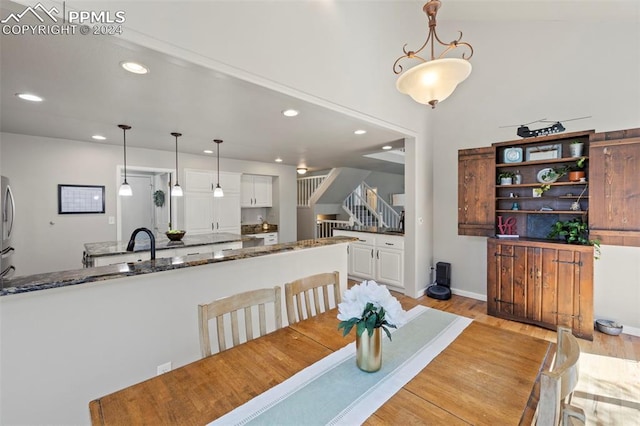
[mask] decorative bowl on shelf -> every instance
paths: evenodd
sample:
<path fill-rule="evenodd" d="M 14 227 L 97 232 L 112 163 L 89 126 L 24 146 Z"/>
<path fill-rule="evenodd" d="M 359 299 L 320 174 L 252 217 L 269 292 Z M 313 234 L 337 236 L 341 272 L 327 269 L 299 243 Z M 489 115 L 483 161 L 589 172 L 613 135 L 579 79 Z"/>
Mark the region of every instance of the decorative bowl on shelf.
<path fill-rule="evenodd" d="M 168 238 L 172 241 L 179 241 L 183 238 L 186 233 L 186 231 L 180 230 L 170 230 L 165 233 Z"/>
<path fill-rule="evenodd" d="M 538 172 L 536 177 L 537 181 L 544 184 L 547 183 L 552 183 L 556 181 L 560 176 L 554 169 L 550 168 L 544 168 Z"/>

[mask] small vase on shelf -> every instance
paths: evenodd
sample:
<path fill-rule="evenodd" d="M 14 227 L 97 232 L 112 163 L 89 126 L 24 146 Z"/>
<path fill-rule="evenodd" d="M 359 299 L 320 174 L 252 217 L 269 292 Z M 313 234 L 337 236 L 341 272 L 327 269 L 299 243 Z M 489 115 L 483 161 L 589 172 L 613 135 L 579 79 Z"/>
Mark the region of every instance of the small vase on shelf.
<path fill-rule="evenodd" d="M 373 333 L 370 337 L 366 328 L 360 336 L 356 336 L 356 365 L 362 370 L 366 372 L 375 372 L 380 370 L 382 361 L 382 337 L 380 328 L 374 328 Z"/>
<path fill-rule="evenodd" d="M 582 155 L 584 143 L 580 142 L 573 142 L 569 145 L 570 151 L 571 158 L 572 157 L 581 157 Z"/>
<path fill-rule="evenodd" d="M 513 183 L 517 185 L 522 184 L 522 176 L 519 171 L 520 170 L 516 170 L 515 174 L 513 178 Z"/>

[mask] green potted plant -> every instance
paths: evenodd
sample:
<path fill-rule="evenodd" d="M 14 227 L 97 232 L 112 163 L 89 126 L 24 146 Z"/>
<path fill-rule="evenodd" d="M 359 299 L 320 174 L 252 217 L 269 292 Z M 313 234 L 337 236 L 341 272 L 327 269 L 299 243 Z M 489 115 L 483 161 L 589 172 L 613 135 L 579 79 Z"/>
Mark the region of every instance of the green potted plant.
<path fill-rule="evenodd" d="M 585 178 L 585 173 L 584 169 L 585 165 L 586 157 L 580 157 L 575 163 L 574 165 L 568 167 L 569 172 L 568 173 L 568 177 L 569 181 L 574 182 L 578 182 Z"/>
<path fill-rule="evenodd" d="M 594 256 L 597 260 L 600 256 L 600 244 L 598 240 L 589 240 L 589 234 L 588 223 L 584 221 L 579 216 L 570 220 L 564 221 L 557 220 L 552 226 L 551 230 L 547 236 L 549 238 L 557 239 L 559 237 L 563 237 L 567 243 L 571 244 L 586 245 L 590 245 L 594 246 Z"/>
<path fill-rule="evenodd" d="M 498 174 L 498 178 L 500 186 L 501 185 L 511 185 L 513 182 L 513 178 L 515 177 L 515 173 L 511 171 L 503 171 Z"/>

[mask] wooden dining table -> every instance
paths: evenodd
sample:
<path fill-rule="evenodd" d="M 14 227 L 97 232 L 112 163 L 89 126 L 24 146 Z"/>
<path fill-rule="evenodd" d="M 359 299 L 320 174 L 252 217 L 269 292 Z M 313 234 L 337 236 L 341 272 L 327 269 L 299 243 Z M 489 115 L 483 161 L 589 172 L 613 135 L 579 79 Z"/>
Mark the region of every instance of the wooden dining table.
<path fill-rule="evenodd" d="M 337 328 L 336 310 L 334 309 L 158 376 L 89 402 L 92 425 L 170 424 L 189 425 L 205 425 L 291 377 L 295 374 L 355 340 L 355 332 L 345 337 Z M 555 346 L 550 342 L 474 321 L 419 373 L 368 418 L 365 425 L 402 424 L 442 424 L 507 425 L 530 424 L 537 405 L 540 372 L 549 367 Z M 409 297 L 398 296 L 405 310 L 418 303 Z"/>

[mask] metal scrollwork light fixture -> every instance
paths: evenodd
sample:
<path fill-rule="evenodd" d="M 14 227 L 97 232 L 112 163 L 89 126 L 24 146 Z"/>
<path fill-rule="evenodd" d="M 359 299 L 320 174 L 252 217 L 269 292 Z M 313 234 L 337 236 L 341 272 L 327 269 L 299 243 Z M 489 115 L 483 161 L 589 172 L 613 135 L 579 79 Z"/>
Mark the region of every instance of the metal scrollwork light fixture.
<path fill-rule="evenodd" d="M 430 0 L 424 5 L 423 10 L 427 15 L 429 26 L 429 33 L 423 45 L 416 51 L 406 50 L 407 43 L 403 47 L 404 55 L 400 56 L 394 63 L 393 70 L 395 74 L 401 74 L 403 69 L 399 62 L 406 58 L 420 60 L 422 63 L 407 70 L 398 78 L 396 86 L 399 91 L 412 97 L 416 102 L 431 105 L 434 109 L 436 104 L 444 100 L 453 93 L 458 84 L 465 80 L 469 75 L 472 68 L 469 60 L 473 55 L 473 48 L 468 42 L 461 42 L 463 32 L 459 31 L 459 38 L 449 43 L 443 42 L 436 33 L 436 15 L 442 3 L 438 0 Z M 468 48 L 470 52 L 466 57 L 466 52 L 462 54 L 462 58 L 443 58 L 448 52 L 460 46 Z M 430 60 L 417 55 L 429 45 Z M 446 47 L 440 55 L 436 56 L 435 51 L 435 42 Z"/>

